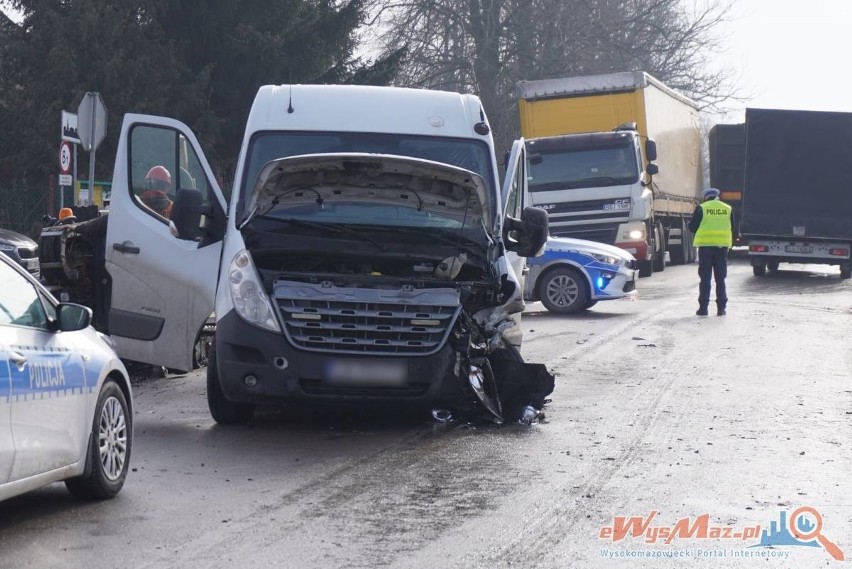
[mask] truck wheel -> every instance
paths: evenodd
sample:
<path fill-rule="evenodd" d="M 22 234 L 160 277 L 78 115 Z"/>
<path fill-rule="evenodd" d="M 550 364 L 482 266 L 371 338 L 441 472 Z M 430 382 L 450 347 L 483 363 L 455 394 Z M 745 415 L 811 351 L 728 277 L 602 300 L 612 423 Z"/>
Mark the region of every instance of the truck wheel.
<path fill-rule="evenodd" d="M 650 277 L 653 273 L 653 262 L 650 260 L 643 260 L 638 262 L 639 277 Z"/>
<path fill-rule="evenodd" d="M 852 264 L 848 263 L 840 265 L 840 279 L 848 279 L 852 278 Z"/>
<path fill-rule="evenodd" d="M 96 405 L 87 457 L 87 473 L 82 476 L 66 480 L 65 484 L 70 493 L 79 499 L 105 499 L 114 497 L 123 487 L 128 472 L 132 443 L 132 417 L 123 391 L 113 379 L 107 378 L 102 386 Z"/>
<path fill-rule="evenodd" d="M 662 225 L 657 225 L 655 228 L 655 249 L 653 261 L 653 272 L 661 272 L 665 270 L 666 242 L 664 229 Z"/>
<path fill-rule="evenodd" d="M 753 276 L 761 277 L 765 276 L 767 267 L 766 262 L 761 261 L 752 264 L 753 272 Z"/>
<path fill-rule="evenodd" d="M 692 233 L 687 230 L 687 234 L 688 242 L 687 240 L 688 254 L 688 259 L 687 263 L 691 264 L 695 262 L 697 258 L 697 251 L 693 244 L 693 239 L 694 237 Z"/>
<path fill-rule="evenodd" d="M 779 267 L 779 262 L 777 261 L 770 261 L 766 263 L 766 267 L 768 271 L 768 272 L 773 273 L 777 271 Z"/>
<path fill-rule="evenodd" d="M 584 308 L 589 299 L 588 286 L 583 276 L 575 269 L 562 266 L 558 266 L 551 269 L 544 274 L 539 282 L 539 297 L 544 305 L 548 310 L 556 313 L 565 314 L 576 312 Z"/>
<path fill-rule="evenodd" d="M 687 263 L 689 258 L 688 243 L 688 230 L 684 220 L 680 220 L 680 228 L 681 242 L 679 245 L 675 246 L 670 249 L 670 258 L 672 265 L 681 265 Z"/>
<path fill-rule="evenodd" d="M 215 346 L 215 341 L 208 356 L 207 373 L 207 397 L 209 410 L 213 418 L 217 423 L 225 425 L 247 424 L 255 414 L 255 404 L 233 402 L 226 399 L 219 380 Z"/>

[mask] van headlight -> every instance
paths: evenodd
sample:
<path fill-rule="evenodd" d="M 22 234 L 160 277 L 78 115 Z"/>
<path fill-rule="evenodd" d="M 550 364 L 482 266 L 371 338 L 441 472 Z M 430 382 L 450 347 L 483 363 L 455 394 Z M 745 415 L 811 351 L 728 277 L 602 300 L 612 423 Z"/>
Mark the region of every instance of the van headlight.
<path fill-rule="evenodd" d="M 280 328 L 270 305 L 269 297 L 264 291 L 248 251 L 242 250 L 236 254 L 231 262 L 228 275 L 231 297 L 235 310 L 239 316 L 249 323 L 271 331 L 280 332 Z"/>

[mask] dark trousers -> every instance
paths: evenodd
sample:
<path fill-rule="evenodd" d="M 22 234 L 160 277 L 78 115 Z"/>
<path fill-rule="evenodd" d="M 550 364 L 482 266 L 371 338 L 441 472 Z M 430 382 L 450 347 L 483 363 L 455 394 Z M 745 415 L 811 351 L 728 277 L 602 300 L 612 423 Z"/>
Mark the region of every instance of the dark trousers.
<path fill-rule="evenodd" d="M 726 284 L 728 247 L 719 247 L 703 246 L 698 248 L 698 273 L 700 278 L 699 289 L 699 305 L 705 307 L 710 303 L 711 277 L 715 278 L 716 290 L 716 303 L 723 307 L 727 304 Z"/>

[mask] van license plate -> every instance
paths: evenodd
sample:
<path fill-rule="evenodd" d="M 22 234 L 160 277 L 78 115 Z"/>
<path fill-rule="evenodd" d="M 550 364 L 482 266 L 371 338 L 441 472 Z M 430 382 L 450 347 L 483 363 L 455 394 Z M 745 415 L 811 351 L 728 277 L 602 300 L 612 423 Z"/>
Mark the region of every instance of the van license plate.
<path fill-rule="evenodd" d="M 407 378 L 407 362 L 400 360 L 359 359 L 331 359 L 326 362 L 324 378 L 327 383 L 334 385 L 341 385 L 378 387 L 401 386 L 405 385 Z"/>
<path fill-rule="evenodd" d="M 799 245 L 787 245 L 784 250 L 788 253 L 803 254 L 809 254 L 813 252 L 813 248 L 811 246 Z"/>

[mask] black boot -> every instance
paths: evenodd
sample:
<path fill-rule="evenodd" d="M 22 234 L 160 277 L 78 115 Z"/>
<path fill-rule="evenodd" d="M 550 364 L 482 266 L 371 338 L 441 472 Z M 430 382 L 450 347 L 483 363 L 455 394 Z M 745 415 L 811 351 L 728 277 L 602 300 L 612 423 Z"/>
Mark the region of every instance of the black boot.
<path fill-rule="evenodd" d="M 701 316 L 707 316 L 708 314 L 708 308 L 706 304 L 701 304 L 696 312 L 696 315 Z"/>
<path fill-rule="evenodd" d="M 722 316 L 726 315 L 726 303 L 724 302 L 717 302 L 717 316 Z"/>

